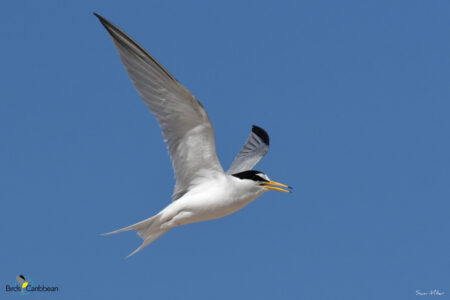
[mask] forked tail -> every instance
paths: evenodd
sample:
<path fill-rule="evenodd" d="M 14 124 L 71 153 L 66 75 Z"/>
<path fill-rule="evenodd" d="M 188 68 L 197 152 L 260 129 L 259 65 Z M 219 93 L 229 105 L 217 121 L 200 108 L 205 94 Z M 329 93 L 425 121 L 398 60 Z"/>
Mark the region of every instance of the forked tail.
<path fill-rule="evenodd" d="M 132 225 L 110 232 L 101 235 L 104 236 L 119 233 L 124 231 L 135 230 L 137 233 L 143 240 L 142 244 L 135 250 L 127 256 L 127 258 L 133 255 L 138 252 L 164 234 L 168 230 L 161 230 L 159 224 L 160 215 L 159 214 L 144 220 Z"/>

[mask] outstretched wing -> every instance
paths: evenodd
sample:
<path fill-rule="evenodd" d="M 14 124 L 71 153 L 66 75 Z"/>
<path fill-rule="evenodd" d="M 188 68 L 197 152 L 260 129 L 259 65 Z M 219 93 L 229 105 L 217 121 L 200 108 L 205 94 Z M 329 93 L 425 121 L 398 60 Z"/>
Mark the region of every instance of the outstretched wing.
<path fill-rule="evenodd" d="M 163 137 L 166 143 L 175 173 L 176 183 L 174 192 L 172 196 L 173 200 L 180 198 L 188 189 L 191 182 L 199 171 L 207 169 L 223 172 L 216 153 L 213 128 L 205 110 L 198 100 L 185 88 L 160 64 L 144 49 L 125 33 L 100 15 L 95 14 L 106 29 L 111 37 L 130 78 L 141 97 L 157 119 L 162 130 Z"/>
<path fill-rule="evenodd" d="M 226 173 L 229 174 L 233 174 L 241 172 L 252 169 L 265 155 L 268 151 L 270 142 L 269 137 L 266 131 L 260 127 L 253 125 L 251 133 L 242 149 L 238 154 L 232 164 L 230 168 Z"/>

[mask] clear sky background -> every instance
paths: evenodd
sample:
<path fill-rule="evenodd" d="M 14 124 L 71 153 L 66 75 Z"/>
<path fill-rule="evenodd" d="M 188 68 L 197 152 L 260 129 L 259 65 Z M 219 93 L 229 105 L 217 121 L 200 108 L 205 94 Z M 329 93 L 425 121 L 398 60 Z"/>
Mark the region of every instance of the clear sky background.
<path fill-rule="evenodd" d="M 5 285 L 13 283 L 20 273 L 42 284 L 59 286 L 58 295 L 32 294 L 33 299 L 417 299 L 416 290 L 426 292 L 436 288 L 446 294 L 437 299 L 450 299 L 450 120 L 450 2 L 441 0 L 425 1 L 221 1 L 9 1 L 0 5 L 1 66 L 0 75 L 0 279 L 2 300 L 20 296 L 4 291 Z M 184 226 L 173 230 L 130 259 L 123 259 L 140 244 L 140 239 L 132 232 L 106 237 L 98 235 L 150 217 L 169 204 L 174 182 L 172 170 L 157 122 L 137 95 L 107 34 L 92 12 L 101 14 L 127 32 L 154 55 L 169 71 L 202 101 L 214 125 L 219 159 L 227 169 L 255 123 L 267 130 L 271 137 L 271 150 L 257 167 L 273 179 L 295 186 L 294 194 L 269 192 L 239 212 L 222 219 Z"/>

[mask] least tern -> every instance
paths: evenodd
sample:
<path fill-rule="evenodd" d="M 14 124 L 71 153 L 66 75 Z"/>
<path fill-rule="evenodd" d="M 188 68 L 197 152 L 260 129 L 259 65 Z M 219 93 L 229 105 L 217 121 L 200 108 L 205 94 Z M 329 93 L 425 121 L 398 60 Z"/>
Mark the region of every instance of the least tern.
<path fill-rule="evenodd" d="M 269 137 L 266 131 L 257 126 L 253 126 L 249 137 L 227 172 L 224 172 L 216 153 L 213 127 L 203 105 L 141 46 L 121 30 L 100 15 L 94 13 L 111 37 L 128 74 L 139 94 L 158 121 L 172 162 L 176 180 L 175 188 L 172 196 L 173 202 L 154 216 L 130 226 L 104 234 L 104 236 L 134 229 L 144 242 L 127 257 L 138 252 L 174 227 L 191 223 L 219 218 L 230 214 L 242 208 L 269 190 L 290 192 L 291 187 L 271 180 L 265 173 L 251 169 L 259 162 L 269 149 Z"/>

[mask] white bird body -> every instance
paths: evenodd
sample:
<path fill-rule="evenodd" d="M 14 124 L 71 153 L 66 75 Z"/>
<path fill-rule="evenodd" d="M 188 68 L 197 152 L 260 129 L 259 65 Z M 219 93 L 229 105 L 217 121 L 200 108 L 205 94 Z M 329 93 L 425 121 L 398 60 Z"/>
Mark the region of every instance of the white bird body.
<path fill-rule="evenodd" d="M 230 214 L 244 207 L 268 190 L 254 185 L 250 182 L 244 181 L 230 175 L 216 172 L 214 175 L 200 178 L 198 183 L 188 192 L 181 198 L 173 202 L 161 211 L 161 218 L 163 229 L 170 228 L 191 223 L 219 218 Z"/>
<path fill-rule="evenodd" d="M 142 98 L 159 122 L 165 140 L 175 173 L 176 183 L 172 197 L 174 201 L 156 215 L 133 225 L 105 234 L 106 235 L 134 229 L 143 240 L 142 245 L 129 255 L 133 255 L 175 226 L 219 218 L 230 214 L 244 207 L 270 189 L 285 192 L 290 191 L 278 187 L 291 188 L 286 185 L 271 180 L 263 173 L 252 169 L 267 152 L 269 148 L 269 137 L 266 131 L 257 126 L 253 126 L 249 137 L 227 172 L 224 172 L 216 153 L 213 128 L 205 110 L 198 100 L 143 48 L 121 30 L 99 15 L 95 14 L 111 36 L 122 61 L 132 81 Z"/>

